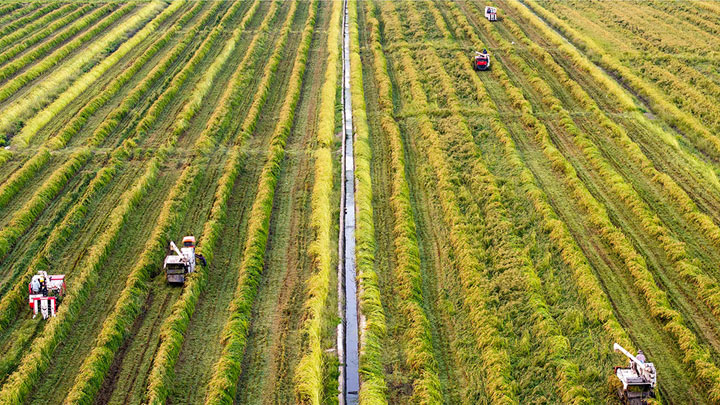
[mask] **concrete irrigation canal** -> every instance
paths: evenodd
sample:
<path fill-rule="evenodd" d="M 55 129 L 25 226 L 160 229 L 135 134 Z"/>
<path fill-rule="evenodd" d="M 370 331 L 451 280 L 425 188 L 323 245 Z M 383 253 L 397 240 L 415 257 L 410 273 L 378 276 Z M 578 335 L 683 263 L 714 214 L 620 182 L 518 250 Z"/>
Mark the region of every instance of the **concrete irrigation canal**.
<path fill-rule="evenodd" d="M 343 91 L 342 95 L 343 107 L 343 151 L 342 164 L 343 168 L 341 212 L 342 212 L 340 231 L 340 252 L 342 259 L 339 265 L 339 295 L 344 298 L 344 308 L 342 308 L 343 300 L 339 300 L 340 310 L 343 322 L 338 331 L 338 348 L 340 364 L 339 399 L 340 404 L 358 404 L 359 385 L 358 320 L 356 290 L 355 244 L 355 206 L 353 132 L 352 111 L 350 82 L 349 31 L 347 2 L 345 0 L 343 14 Z"/>

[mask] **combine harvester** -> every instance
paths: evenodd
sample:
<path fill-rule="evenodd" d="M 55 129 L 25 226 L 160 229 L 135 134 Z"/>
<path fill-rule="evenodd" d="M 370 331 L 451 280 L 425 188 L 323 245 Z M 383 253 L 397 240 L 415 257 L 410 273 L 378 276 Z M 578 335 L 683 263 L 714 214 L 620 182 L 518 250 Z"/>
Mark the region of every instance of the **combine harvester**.
<path fill-rule="evenodd" d="M 651 398 L 655 398 L 654 390 L 657 383 L 657 376 L 654 364 L 647 361 L 641 349 L 636 357 L 634 356 L 616 342 L 613 347 L 614 351 L 622 353 L 629 359 L 629 367 L 614 367 L 614 374 L 623 383 L 623 388 L 618 390 L 618 394 L 622 402 L 629 405 L 639 405 L 648 404 L 647 400 Z"/>
<path fill-rule="evenodd" d="M 484 71 L 490 69 L 490 57 L 485 48 L 482 52 L 475 52 L 475 55 L 471 58 L 473 69 L 476 71 Z"/>
<path fill-rule="evenodd" d="M 57 308 L 60 303 L 65 292 L 65 275 L 49 275 L 44 271 L 39 271 L 38 274 L 34 275 L 28 287 L 29 291 L 29 305 L 33 312 L 33 320 L 37 315 L 39 311 L 42 314 L 44 321 L 50 317 L 55 317 Z"/>
<path fill-rule="evenodd" d="M 164 267 L 168 283 L 185 283 L 186 275 L 194 272 L 197 261 L 205 267 L 206 261 L 202 255 L 195 253 L 195 240 L 194 236 L 185 236 L 182 241 L 183 249 L 179 249 L 173 241 L 170 241 L 170 249 L 177 254 L 165 256 Z"/>
<path fill-rule="evenodd" d="M 489 6 L 485 6 L 485 16 L 488 20 L 489 21 L 497 21 L 497 8 Z"/>

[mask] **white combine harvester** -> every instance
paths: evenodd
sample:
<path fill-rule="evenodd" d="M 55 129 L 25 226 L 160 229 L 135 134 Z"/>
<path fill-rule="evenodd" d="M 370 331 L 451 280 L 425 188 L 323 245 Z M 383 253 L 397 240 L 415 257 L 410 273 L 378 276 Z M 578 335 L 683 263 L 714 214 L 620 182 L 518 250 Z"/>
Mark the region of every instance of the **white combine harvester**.
<path fill-rule="evenodd" d="M 613 347 L 616 352 L 623 353 L 629 360 L 629 367 L 614 367 L 614 373 L 623 384 L 623 388 L 618 390 L 618 394 L 623 403 L 631 405 L 636 405 L 647 404 L 647 400 L 651 398 L 655 398 L 654 390 L 657 383 L 657 376 L 654 364 L 647 361 L 641 349 L 635 357 L 616 342 Z"/>
<path fill-rule="evenodd" d="M 193 273 L 197 262 L 200 262 L 203 266 L 207 264 L 203 256 L 195 253 L 195 240 L 194 236 L 185 236 L 182 242 L 183 248 L 179 249 L 172 240 L 169 247 L 177 254 L 166 256 L 164 263 L 164 268 L 168 283 L 184 283 L 187 274 Z"/>
<path fill-rule="evenodd" d="M 485 6 L 485 18 L 492 22 L 493 21 L 497 21 L 497 8 L 489 6 Z"/>
<path fill-rule="evenodd" d="M 38 274 L 34 275 L 28 287 L 29 291 L 29 303 L 30 307 L 33 311 L 33 319 L 40 312 L 45 320 L 50 317 L 55 317 L 57 308 L 65 292 L 65 275 L 49 275 L 44 271 L 39 271 Z"/>

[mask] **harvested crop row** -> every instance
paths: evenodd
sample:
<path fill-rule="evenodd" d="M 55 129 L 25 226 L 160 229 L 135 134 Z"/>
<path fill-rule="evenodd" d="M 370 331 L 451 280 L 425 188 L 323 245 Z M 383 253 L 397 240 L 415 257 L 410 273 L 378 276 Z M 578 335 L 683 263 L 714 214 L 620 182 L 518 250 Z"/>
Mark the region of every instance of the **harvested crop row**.
<path fill-rule="evenodd" d="M 604 328 L 611 337 L 626 347 L 632 346 L 626 333 L 620 325 L 613 312 L 612 306 L 590 266 L 577 243 L 569 232 L 567 225 L 558 219 L 558 215 L 552 207 L 545 192 L 539 187 L 532 173 L 523 162 L 516 146 L 505 125 L 498 117 L 493 117 L 491 121 L 491 128 L 504 147 L 504 152 L 509 164 L 521 173 L 519 177 L 525 190 L 528 200 L 532 202 L 536 211 L 541 214 L 545 232 L 549 237 L 559 248 L 560 255 L 565 263 L 573 270 L 577 280 L 578 289 L 582 294 L 592 316 L 602 321 Z M 463 36 L 467 35 L 477 46 L 481 43 L 464 17 L 460 17 L 459 10 L 453 6 L 452 10 Z M 476 84 L 476 90 L 481 92 L 481 97 L 488 109 L 498 110 L 491 97 L 481 85 Z"/>
<path fill-rule="evenodd" d="M 161 330 L 161 342 L 148 379 L 148 390 L 146 396 L 148 403 L 155 404 L 164 403 L 168 395 L 171 376 L 183 342 L 184 336 L 198 300 L 204 291 L 208 271 L 204 267 L 197 270 L 196 275 L 187 282 L 182 296 L 175 304 L 171 315 L 164 323 Z M 243 156 L 240 151 L 246 139 L 241 135 L 230 153 L 216 192 L 215 201 L 211 210 L 211 218 L 205 225 L 198 249 L 205 255 L 208 261 L 212 262 L 216 245 L 224 224 L 228 199 L 241 165 Z M 231 84 L 223 95 L 220 104 L 206 126 L 204 132 L 208 134 L 223 133 L 229 124 L 228 120 L 231 116 L 231 103 L 237 96 L 238 89 L 245 84 L 247 78 L 243 74 L 262 35 L 267 34 L 276 15 L 279 4 L 273 2 L 272 10 L 268 11 L 266 18 L 261 25 L 260 33 L 254 37 L 239 68 L 230 80 Z M 298 2 L 293 2 L 281 29 L 281 37 L 273 52 L 270 63 L 266 67 L 266 72 L 274 72 L 279 56 L 286 43 L 291 21 L 295 14 Z M 207 153 L 214 143 L 208 141 L 215 138 L 201 136 L 202 141 L 196 143 L 199 150 Z M 251 115 L 247 115 L 243 121 L 253 122 L 258 119 L 262 105 Z M 261 85 L 262 93 L 255 97 L 264 101 L 269 87 Z"/>
<path fill-rule="evenodd" d="M 331 196 L 333 187 L 333 166 L 331 149 L 335 133 L 335 109 L 336 89 L 338 81 L 340 24 L 342 8 L 342 2 L 338 1 L 333 3 L 327 42 L 328 53 L 325 73 L 320 95 L 319 117 L 317 127 L 317 146 L 314 152 L 315 162 L 310 221 L 315 237 L 310 248 L 312 260 L 313 273 L 307 281 L 307 298 L 304 305 L 306 316 L 302 332 L 307 342 L 295 373 L 295 391 L 300 402 L 319 405 L 323 402 L 324 382 L 328 372 L 324 359 L 323 336 L 326 329 L 327 317 L 326 313 L 330 290 L 330 280 L 333 269 L 331 252 L 332 208 Z"/>
<path fill-rule="evenodd" d="M 504 70 L 494 69 L 493 73 L 506 90 L 512 101 L 522 112 L 521 121 L 527 130 L 534 135 L 535 141 L 540 144 L 543 153 L 552 165 L 557 175 L 570 190 L 585 213 L 587 219 L 595 228 L 602 238 L 626 265 L 635 282 L 635 286 L 645 299 L 652 314 L 665 324 L 666 329 L 674 336 L 681 349 L 686 355 L 687 361 L 697 365 L 698 376 L 709 385 L 710 396 L 719 395 L 720 372 L 711 359 L 709 352 L 697 342 L 697 338 L 685 325 L 681 316 L 671 305 L 664 291 L 660 289 L 646 265 L 644 258 L 638 254 L 623 232 L 611 223 L 606 208 L 597 201 L 578 178 L 577 173 L 573 167 L 551 142 L 547 128 L 532 113 L 532 105 L 512 83 Z"/>
<path fill-rule="evenodd" d="M 703 273 L 696 265 L 692 263 L 683 243 L 679 241 L 651 209 L 622 177 L 611 167 L 595 144 L 574 123 L 568 111 L 562 108 L 558 99 L 551 95 L 552 91 L 544 82 L 535 80 L 530 82 L 537 91 L 544 95 L 543 100 L 549 107 L 560 114 L 560 123 L 572 137 L 575 144 L 582 152 L 619 199 L 625 203 L 629 211 L 634 213 L 647 233 L 658 239 L 668 257 L 674 264 L 678 273 L 684 275 L 699 288 L 699 295 L 712 309 L 715 314 L 720 316 L 720 302 L 717 290 L 717 281 Z M 586 107 L 594 112 L 602 128 L 610 128 L 617 136 L 628 153 L 648 175 L 652 179 L 656 179 L 676 201 L 685 202 L 679 209 L 690 224 L 699 224 L 710 240 L 716 241 L 719 230 L 705 214 L 698 211 L 687 195 L 669 177 L 658 172 L 642 153 L 639 147 L 630 141 L 623 129 L 609 120 L 587 94 L 576 83 L 569 80 L 563 70 L 550 59 L 549 55 L 525 38 L 521 37 L 531 51 L 545 62 L 566 86 L 570 88 Z M 524 60 L 511 56 L 517 66 L 525 66 Z M 518 27 L 510 22 L 509 27 L 519 35 Z"/>
<path fill-rule="evenodd" d="M 57 97 L 53 102 L 27 121 L 22 129 L 12 141 L 15 146 L 26 147 L 41 128 L 43 127 L 66 107 L 72 101 L 81 94 L 125 55 L 157 29 L 159 25 L 186 3 L 176 2 L 169 6 L 153 20 L 120 46 L 120 47 L 91 70 L 79 77 L 73 85 Z M 46 89 L 46 85 L 40 85 Z"/>
<path fill-rule="evenodd" d="M 591 116 L 605 131 L 609 130 L 620 147 L 626 151 L 626 156 L 660 189 L 664 191 L 677 211 L 681 213 L 687 222 L 698 229 L 712 244 L 716 244 L 718 239 L 718 230 L 711 217 L 702 211 L 712 211 L 711 198 L 706 195 L 717 189 L 717 180 L 709 166 L 682 150 L 672 135 L 653 123 L 649 122 L 647 118 L 638 112 L 632 114 L 628 123 L 637 122 L 650 129 L 650 140 L 646 139 L 636 140 L 637 144 L 632 141 L 627 130 L 601 111 L 596 103 L 575 83 L 568 78 L 552 59 L 547 59 L 544 52 L 532 45 L 529 50 L 547 62 L 553 72 L 563 84 L 571 87 L 573 96 L 586 108 L 591 112 Z M 676 165 L 677 169 L 669 175 L 659 171 L 654 167 L 661 169 L 666 161 L 687 162 Z M 525 9 L 521 7 L 521 19 L 531 22 L 536 18 Z M 660 143 L 659 147 L 671 150 L 651 151 L 648 141 Z M 697 182 L 704 182 L 708 187 L 707 192 L 696 187 Z M 652 161 L 646 157 L 649 149 L 655 156 Z M 674 159 L 667 159 L 668 154 L 679 154 Z M 646 150 L 639 148 L 641 140 Z M 576 52 L 577 58 L 586 58 Z M 657 161 L 657 156 L 662 157 L 663 161 Z"/>
<path fill-rule="evenodd" d="M 48 149 L 60 149 L 76 134 L 82 129 L 88 118 L 104 105 L 114 95 L 123 87 L 126 82 L 156 54 L 172 37 L 182 25 L 199 11 L 200 7 L 196 5 L 190 13 L 185 14 L 175 27 L 148 48 L 143 55 L 139 58 L 99 94 L 95 97 L 59 132 L 45 143 L 35 156 L 29 160 L 8 179 L 0 188 L 0 206 L 4 205 L 14 195 L 20 191 L 22 186 L 30 179 L 47 163 L 49 159 L 42 159 L 42 156 L 49 157 Z M 125 99 L 124 103 L 125 109 L 121 114 L 116 111 L 112 117 L 104 121 L 103 128 L 109 127 L 114 128 L 118 123 L 118 115 L 124 115 L 130 110 L 159 75 L 150 75 L 143 79 L 142 86 Z M 170 64 L 178 54 L 183 51 L 189 41 L 194 37 L 188 33 L 185 41 L 176 47 L 173 53 L 165 60 Z M 159 65 L 154 72 L 165 71 Z"/>
<path fill-rule="evenodd" d="M 131 154 L 140 137 L 137 136 L 124 142 L 112 153 L 109 161 L 97 174 L 88 186 L 82 200 L 76 204 L 60 225 L 53 230 L 46 244 L 46 249 L 51 249 L 60 245 L 78 225 L 88 213 L 86 209 L 95 194 L 99 192 L 107 185 Z M 16 316 L 23 299 L 25 286 L 24 281 L 42 267 L 46 268 L 49 264 L 46 259 L 50 253 L 38 255 L 31 263 L 25 275 L 0 302 L 0 314 L 0 331 Z M 138 59 L 136 63 L 141 65 L 147 62 L 146 56 L 153 54 L 157 51 L 156 47 L 150 47 L 144 56 Z M 27 164 L 16 173 L 32 176 L 29 172 L 33 169 L 34 165 Z M 29 163 L 40 158 L 49 152 L 45 149 L 29 161 Z M 197 12 L 199 5 L 181 19 L 185 20 Z M 178 44 L 173 52 L 185 47 Z M 193 30 L 187 33 L 187 38 L 192 38 Z M 169 38 L 165 37 L 158 40 L 165 43 Z M 130 70 L 137 69 L 134 65 Z M 185 40 L 181 44 L 187 45 Z"/>
<path fill-rule="evenodd" d="M 433 169 L 438 181 L 438 191 L 446 223 L 449 228 L 450 244 L 456 253 L 458 273 L 464 292 L 463 300 L 469 312 L 469 316 L 475 330 L 475 342 L 482 351 L 481 358 L 484 363 L 485 383 L 485 392 L 493 401 L 507 403 L 516 401 L 508 354 L 504 348 L 506 340 L 498 333 L 499 320 L 490 312 L 488 292 L 484 289 L 488 284 L 483 267 L 477 257 L 485 255 L 478 249 L 482 249 L 469 235 L 465 230 L 471 225 L 463 214 L 456 194 L 449 180 L 451 176 L 445 164 L 438 141 L 439 135 L 435 130 L 427 114 L 421 112 L 427 110 L 427 97 L 421 85 L 421 79 L 408 52 L 401 48 L 398 52 L 403 55 L 397 56 L 400 61 L 396 66 L 403 71 L 396 75 L 399 88 L 406 94 L 413 110 L 420 112 L 417 117 L 418 140 L 423 140 L 428 154 L 425 158 Z M 401 31 L 395 10 L 387 3 L 381 3 L 385 26 L 397 34 L 396 40 L 401 38 Z"/>
<path fill-rule="evenodd" d="M 646 99 L 653 110 L 669 124 L 678 128 L 702 151 L 714 159 L 720 159 L 720 139 L 709 131 L 703 124 L 686 112 L 681 110 L 667 100 L 659 90 L 634 73 L 613 56 L 606 52 L 591 39 L 579 33 L 535 2 L 531 0 L 527 0 L 525 4 L 537 15 L 530 21 L 554 43 L 561 44 L 563 39 L 540 21 L 540 17 L 565 35 L 576 46 L 585 52 L 593 62 L 616 74 L 630 86 L 635 91 Z M 511 2 L 507 3 L 520 12 L 525 6 Z"/>
<path fill-rule="evenodd" d="M 444 72 L 443 63 L 435 52 L 430 52 L 425 59 L 429 68 L 440 74 L 440 86 L 449 97 L 450 110 L 455 112 L 450 114 L 445 125 L 443 141 L 449 145 L 444 148 L 450 151 L 445 161 L 454 163 L 454 171 L 460 171 L 464 168 L 470 169 L 466 175 L 473 195 L 481 201 L 480 207 L 485 224 L 485 232 L 492 241 L 489 255 L 501 269 L 519 269 L 526 279 L 525 286 L 518 286 L 529 299 L 534 315 L 531 319 L 535 320 L 534 328 L 539 331 L 540 347 L 546 348 L 558 361 L 556 367 L 556 378 L 557 390 L 564 402 L 590 401 L 590 394 L 578 378 L 579 366 L 570 359 L 568 340 L 562 333 L 559 326 L 550 314 L 543 292 L 540 288 L 541 282 L 526 250 L 522 252 L 511 231 L 513 225 L 509 222 L 507 209 L 501 201 L 495 178 L 490 173 L 478 155 L 463 156 L 465 153 L 452 153 L 461 151 L 472 150 L 474 144 L 471 132 L 467 122 L 463 116 L 459 114 L 460 104 L 450 77 Z M 411 25 L 414 32 L 424 32 L 423 27 Z M 449 34 L 444 25 L 441 30 Z"/>
<path fill-rule="evenodd" d="M 4 100 L 11 96 L 11 94 L 24 86 L 50 69 L 54 67 L 73 51 L 82 45 L 94 38 L 106 28 L 131 11 L 136 9 L 137 5 L 129 3 L 122 7 L 103 19 L 79 37 L 73 39 L 43 58 L 36 64 L 28 68 L 19 75 L 13 78 L 12 82 L 6 82 L 0 89 L 6 89 L 6 93 L 0 93 L 0 99 Z M 11 77 L 16 73 L 28 65 L 35 56 L 37 50 L 28 53 L 0 68 L 0 77 L 5 80 Z"/>
<path fill-rule="evenodd" d="M 400 128 L 393 118 L 393 92 L 386 59 L 376 30 L 371 37 L 374 60 L 374 73 L 378 96 L 378 102 L 381 108 L 380 127 L 390 146 L 390 159 L 392 190 L 389 198 L 394 217 L 393 236 L 394 242 L 396 290 L 399 295 L 401 316 L 406 319 L 403 335 L 405 346 L 406 363 L 411 371 L 413 380 L 413 393 L 410 401 L 418 403 L 436 403 L 443 401 L 437 361 L 435 358 L 433 338 L 430 322 L 424 308 L 426 298 L 422 286 L 423 282 L 420 266 L 420 255 L 415 220 L 412 207 L 408 182 L 405 173 L 406 162 L 402 137 Z M 418 33 L 425 34 L 422 28 Z"/>
<path fill-rule="evenodd" d="M 87 4 L 51 24 L 45 28 L 19 43 L 4 52 L 0 53 L 0 63 L 3 63 L 50 35 L 71 23 L 95 8 L 94 6 Z M 100 16 L 106 14 L 115 8 L 115 4 L 98 8 L 92 15 L 96 17 L 90 21 L 96 20 Z M 55 41 L 62 41 L 66 36 L 62 34 L 55 37 Z M 87 18 L 82 18 L 81 21 L 87 20 Z"/>
<path fill-rule="evenodd" d="M 53 2 L 38 10 L 32 14 L 16 20 L 12 23 L 0 29 L 0 49 L 11 42 L 16 39 L 21 38 L 31 32 L 35 29 L 44 25 L 51 20 L 60 16 L 64 13 L 75 8 L 70 4 L 64 4 L 60 2 Z M 21 32 L 23 35 L 16 35 Z"/>
<path fill-rule="evenodd" d="M 60 21 L 58 27 L 48 27 L 54 29 L 50 32 L 55 32 L 57 28 L 66 26 L 71 22 L 75 21 L 74 23 L 62 31 L 53 36 L 50 40 L 45 42 L 15 59 L 12 58 L 26 48 L 35 43 L 31 37 L 19 45 L 8 50 L 0 55 L 0 64 L 6 61 L 10 61 L 0 68 L 0 81 L 4 81 L 21 69 L 44 56 L 59 44 L 67 40 L 76 34 L 118 9 L 117 5 L 111 4 L 99 8 L 92 13 L 79 19 L 73 14 L 66 19 L 69 21 Z"/>
<path fill-rule="evenodd" d="M 434 73 L 432 81 L 439 84 L 443 94 L 447 94 L 450 116 L 440 124 L 443 134 L 441 144 L 447 143 L 444 161 L 451 162 L 455 166 L 445 169 L 449 172 L 461 172 L 468 170 L 468 191 L 458 190 L 458 194 L 461 204 L 466 205 L 474 198 L 466 193 L 470 192 L 480 200 L 478 223 L 487 225 L 480 225 L 480 234 L 487 234 L 491 244 L 488 255 L 493 259 L 494 264 L 493 269 L 502 271 L 492 277 L 501 277 L 500 274 L 522 271 L 523 276 L 502 276 L 512 280 L 528 280 L 514 287 L 530 297 L 530 302 L 535 315 L 530 319 L 534 321 L 533 329 L 539 331 L 540 347 L 551 352 L 553 357 L 560 359 L 557 367 L 563 368 L 556 370 L 557 382 L 557 390 L 563 397 L 563 401 L 570 402 L 589 398 L 589 393 L 577 379 L 578 367 L 572 360 L 567 359 L 570 354 L 566 343 L 567 339 L 562 333 L 549 312 L 541 291 L 537 288 L 540 282 L 530 259 L 516 247 L 509 230 L 513 226 L 506 220 L 507 212 L 500 201 L 498 191 L 494 186 L 494 180 L 478 157 L 467 156 L 468 151 L 473 149 L 472 137 L 466 121 L 459 113 L 461 107 L 452 82 L 444 71 L 443 63 L 434 52 L 425 52 L 412 58 L 407 53 L 397 64 L 406 64 L 410 60 L 422 60 L 429 70 Z M 424 30 L 420 22 L 420 17 L 414 8 L 410 6 L 409 24 L 412 32 L 422 34 Z M 446 37 L 450 34 L 444 24 L 440 27 Z"/>
<path fill-rule="evenodd" d="M 25 118 L 36 108 L 43 106 L 42 100 L 53 99 L 71 83 L 75 83 L 64 94 L 55 100 L 54 107 L 63 106 L 69 102 L 81 91 L 88 87 L 103 73 L 116 62 L 135 45 L 156 29 L 158 23 L 146 25 L 159 14 L 164 7 L 161 3 L 151 2 L 104 36 L 87 47 L 84 52 L 68 61 L 39 83 L 20 99 L 13 102 L 5 107 L 3 116 L 0 120 L 0 130 L 7 134 L 18 120 Z M 121 38 L 127 33 L 140 29 L 144 27 L 114 52 L 91 70 L 83 75 L 82 68 L 93 56 L 100 54 L 115 41 Z M 36 123 L 23 127 L 23 137 L 30 137 L 56 113 L 54 109 L 46 108 L 39 113 Z M 24 84 L 24 80 L 13 80 L 0 88 L 0 100 L 5 100 Z M 168 7 L 173 11 L 177 9 L 183 4 L 179 2 Z M 53 63 L 57 61 L 55 56 L 45 60 Z M 164 20 L 170 14 L 164 13 L 159 16 Z M 21 145 L 28 143 L 26 139 Z"/>
<path fill-rule="evenodd" d="M 290 78 L 290 86 L 282 106 L 275 130 L 272 136 L 267 160 L 263 168 L 259 182 L 257 195 L 252 207 L 247 234 L 249 235 L 245 246 L 243 260 L 239 270 L 240 275 L 236 292 L 230 306 L 230 317 L 224 328 L 224 350 L 214 369 L 214 374 L 208 386 L 206 403 L 231 403 L 235 397 L 236 385 L 241 369 L 241 365 L 247 334 L 249 312 L 257 289 L 258 276 L 262 273 L 271 211 L 274 199 L 274 193 L 281 162 L 285 153 L 285 142 L 294 121 L 294 113 L 300 94 L 307 59 L 315 24 L 318 2 L 313 0 L 302 35 L 295 62 Z"/>

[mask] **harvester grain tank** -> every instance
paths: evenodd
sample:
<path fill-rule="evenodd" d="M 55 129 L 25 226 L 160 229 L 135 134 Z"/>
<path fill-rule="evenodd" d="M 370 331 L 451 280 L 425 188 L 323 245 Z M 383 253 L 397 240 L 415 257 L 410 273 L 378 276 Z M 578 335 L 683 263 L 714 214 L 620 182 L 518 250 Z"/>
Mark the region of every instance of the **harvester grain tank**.
<path fill-rule="evenodd" d="M 475 52 L 475 55 L 471 58 L 473 69 L 476 71 L 482 71 L 490 69 L 490 56 L 484 48 L 482 52 Z"/>
<path fill-rule="evenodd" d="M 167 255 L 164 262 L 164 269 L 168 283 L 184 283 L 187 275 L 193 273 L 198 262 L 204 266 L 206 263 L 204 256 L 195 253 L 195 240 L 194 236 L 185 236 L 182 241 L 182 248 L 178 249 L 177 245 L 172 241 L 170 241 L 170 248 L 175 254 Z"/>
<path fill-rule="evenodd" d="M 489 21 L 497 21 L 497 9 L 496 7 L 486 6 L 485 9 L 485 16 L 488 20 Z"/>
<path fill-rule="evenodd" d="M 33 276 L 28 286 L 29 296 L 29 305 L 33 312 L 33 319 L 40 313 L 45 320 L 51 317 L 55 317 L 57 308 L 61 301 L 65 293 L 65 275 L 49 275 L 44 270 Z"/>
<path fill-rule="evenodd" d="M 631 405 L 636 405 L 647 404 L 647 400 L 655 397 L 654 391 L 657 384 L 657 376 L 655 367 L 653 363 L 648 362 L 642 350 L 639 351 L 637 356 L 634 356 L 616 342 L 613 347 L 615 351 L 623 354 L 629 359 L 629 363 L 628 367 L 614 367 L 614 373 L 623 385 L 622 389 L 618 389 L 618 394 L 623 403 Z"/>

